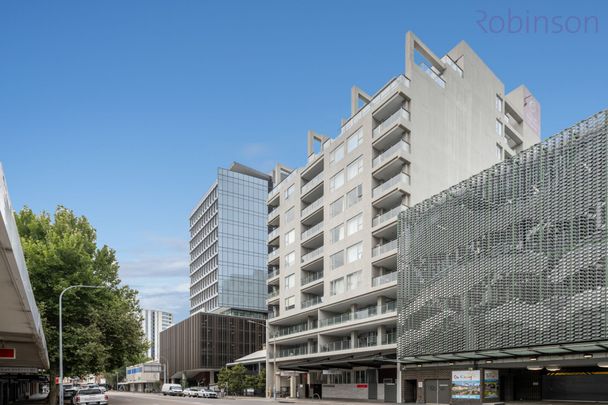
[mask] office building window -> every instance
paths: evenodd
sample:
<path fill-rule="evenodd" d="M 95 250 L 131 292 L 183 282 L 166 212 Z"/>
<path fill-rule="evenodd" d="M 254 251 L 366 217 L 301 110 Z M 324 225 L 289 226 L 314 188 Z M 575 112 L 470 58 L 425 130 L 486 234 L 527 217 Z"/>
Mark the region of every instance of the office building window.
<path fill-rule="evenodd" d="M 349 291 L 357 289 L 359 287 L 361 278 L 362 270 L 346 275 L 346 290 Z"/>
<path fill-rule="evenodd" d="M 344 251 L 340 251 L 330 256 L 330 267 L 332 270 L 342 266 L 343 264 L 344 266 Z"/>
<path fill-rule="evenodd" d="M 350 180 L 357 176 L 357 175 L 363 171 L 363 160 L 361 156 L 347 166 L 347 180 Z"/>
<path fill-rule="evenodd" d="M 357 203 L 361 201 L 362 197 L 362 185 L 358 185 L 358 186 L 349 191 L 346 196 L 346 202 L 347 208 L 349 208 L 353 206 Z"/>
<path fill-rule="evenodd" d="M 285 222 L 287 223 L 293 220 L 295 216 L 295 207 L 291 207 L 290 209 L 286 211 L 285 216 Z"/>
<path fill-rule="evenodd" d="M 496 144 L 496 155 L 498 160 L 501 161 L 503 160 L 503 148 L 498 144 Z"/>
<path fill-rule="evenodd" d="M 502 136 L 503 132 L 503 127 L 502 123 L 498 120 L 496 120 L 496 131 L 497 135 Z"/>
<path fill-rule="evenodd" d="M 330 235 L 331 243 L 334 243 L 339 241 L 343 239 L 344 237 L 344 226 L 345 225 L 341 224 L 331 230 Z"/>
<path fill-rule="evenodd" d="M 286 246 L 291 244 L 294 243 L 295 239 L 295 229 L 293 229 L 291 230 L 285 234 L 285 244 Z"/>
<path fill-rule="evenodd" d="M 502 98 L 498 95 L 496 95 L 496 109 L 498 112 L 502 112 L 503 110 L 503 102 Z"/>
<path fill-rule="evenodd" d="M 295 274 L 291 274 L 291 275 L 286 276 L 284 282 L 285 280 L 285 289 L 290 289 L 294 287 L 295 285 Z"/>
<path fill-rule="evenodd" d="M 330 294 L 331 296 L 343 293 L 344 291 L 344 278 L 342 277 L 337 279 L 330 282 Z"/>
<path fill-rule="evenodd" d="M 363 224 L 363 214 L 361 213 L 356 216 L 352 218 L 347 221 L 347 236 L 349 236 L 361 230 L 362 230 Z"/>
<path fill-rule="evenodd" d="M 344 173 L 342 169 L 340 172 L 339 172 L 330 179 L 330 191 L 334 191 L 340 188 L 344 183 Z"/>
<path fill-rule="evenodd" d="M 295 185 L 291 184 L 285 191 L 285 192 L 284 196 L 285 200 L 289 199 L 289 198 L 293 193 L 295 189 Z"/>
<path fill-rule="evenodd" d="M 289 267 L 294 264 L 295 260 L 295 252 L 291 252 L 285 256 L 285 266 L 288 267 Z"/>
<path fill-rule="evenodd" d="M 367 370 L 355 370 L 355 383 L 359 384 L 362 383 L 367 383 Z"/>
<path fill-rule="evenodd" d="M 290 296 L 285 299 L 285 310 L 289 310 L 295 308 L 295 296 Z"/>
<path fill-rule="evenodd" d="M 358 244 L 351 246 L 346 249 L 346 255 L 347 263 L 351 263 L 355 261 L 360 260 L 362 256 L 363 247 L 362 246 L 362 242 L 359 242 Z"/>
<path fill-rule="evenodd" d="M 362 143 L 363 139 L 363 128 L 360 128 L 348 138 L 347 143 L 347 152 L 349 153 L 353 151 L 355 149 Z"/>
<path fill-rule="evenodd" d="M 344 199 L 345 198 L 341 197 L 340 198 L 332 203 L 330 207 L 331 215 L 333 217 L 343 212 L 344 206 Z"/>
<path fill-rule="evenodd" d="M 334 149 L 330 154 L 330 163 L 336 163 L 340 161 L 344 158 L 344 144 L 341 144 L 341 145 Z"/>

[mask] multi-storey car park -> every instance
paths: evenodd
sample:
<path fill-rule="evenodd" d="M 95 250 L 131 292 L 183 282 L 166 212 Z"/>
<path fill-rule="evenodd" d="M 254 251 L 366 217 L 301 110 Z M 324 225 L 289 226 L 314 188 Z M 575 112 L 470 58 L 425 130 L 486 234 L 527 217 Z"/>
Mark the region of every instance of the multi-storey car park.
<path fill-rule="evenodd" d="M 525 86 L 506 93 L 503 84 L 466 43 L 462 42 L 439 58 L 412 33 L 407 33 L 405 48 L 405 73 L 392 79 L 373 96 L 354 86 L 351 96 L 352 115 L 341 124 L 339 135 L 333 139 L 310 131 L 308 135 L 308 163 L 295 171 L 278 164 L 273 173 L 275 186 L 268 196 L 268 280 L 269 340 L 267 386 L 295 396 L 306 397 L 394 400 L 398 399 L 396 380 L 397 218 L 401 211 L 538 142 L 540 138 L 540 106 Z"/>

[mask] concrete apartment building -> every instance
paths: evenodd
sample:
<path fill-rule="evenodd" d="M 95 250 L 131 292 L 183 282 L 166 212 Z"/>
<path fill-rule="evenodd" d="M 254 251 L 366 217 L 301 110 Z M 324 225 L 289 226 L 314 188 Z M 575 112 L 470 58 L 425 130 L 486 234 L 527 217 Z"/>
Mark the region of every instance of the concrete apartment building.
<path fill-rule="evenodd" d="M 150 347 L 147 352 L 147 356 L 151 359 L 158 361 L 159 359 L 160 332 L 164 331 L 173 324 L 173 315 L 167 312 L 156 310 L 142 309 L 142 327 L 146 338 L 150 344 Z"/>
<path fill-rule="evenodd" d="M 267 310 L 265 302 L 266 294 L 265 276 L 267 254 L 266 203 L 271 177 L 256 170 L 234 162 L 229 169 L 218 168 L 217 179 L 197 204 L 190 217 L 190 313 L 194 314 L 200 311 L 222 313 L 229 315 L 253 317 L 265 319 Z"/>
<path fill-rule="evenodd" d="M 504 85 L 465 42 L 461 42 L 444 56 L 438 57 L 412 33 L 407 33 L 405 47 L 405 72 L 392 79 L 373 96 L 356 87 L 352 88 L 350 117 L 342 122 L 340 134 L 335 138 L 308 132 L 308 164 L 293 171 L 278 164 L 273 173 L 276 185 L 268 195 L 268 279 L 269 340 L 267 386 L 285 391 L 291 396 L 310 397 L 317 394 L 324 398 L 372 399 L 394 401 L 401 398 L 396 369 L 397 219 L 401 211 L 538 142 L 540 138 L 540 106 L 524 85 L 506 93 Z"/>

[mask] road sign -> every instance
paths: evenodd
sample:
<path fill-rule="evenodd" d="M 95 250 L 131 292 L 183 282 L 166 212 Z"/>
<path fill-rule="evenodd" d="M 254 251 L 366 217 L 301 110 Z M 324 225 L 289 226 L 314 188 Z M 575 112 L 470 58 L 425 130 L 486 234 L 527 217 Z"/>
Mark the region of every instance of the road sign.
<path fill-rule="evenodd" d="M 16 352 L 15 348 L 0 348 L 0 359 L 4 360 L 11 359 L 16 359 Z"/>

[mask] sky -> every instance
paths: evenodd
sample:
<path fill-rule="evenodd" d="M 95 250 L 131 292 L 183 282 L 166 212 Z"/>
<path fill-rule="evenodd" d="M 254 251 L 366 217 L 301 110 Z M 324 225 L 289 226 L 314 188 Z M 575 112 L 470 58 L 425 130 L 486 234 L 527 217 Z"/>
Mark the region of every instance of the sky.
<path fill-rule="evenodd" d="M 351 86 L 356 85 L 373 94 L 393 77 L 404 72 L 404 37 L 411 29 L 440 57 L 460 41 L 465 39 L 510 90 L 524 82 L 542 105 L 542 137 L 549 136 L 600 110 L 607 108 L 608 2 L 600 1 L 369 1 L 196 1 L 118 0 L 61 1 L 7 0 L 0 2 L 0 155 L 15 210 L 27 205 L 35 211 L 52 211 L 60 204 L 88 217 L 97 230 L 98 242 L 116 249 L 122 281 L 139 290 L 141 307 L 171 311 L 179 321 L 188 315 L 188 217 L 193 207 L 215 179 L 218 167 L 228 167 L 234 160 L 268 172 L 277 161 L 296 168 L 306 162 L 306 132 L 310 130 L 336 137 L 341 119 L 349 115 Z M 550 20 L 549 32 L 524 25 L 535 18 Z"/>

